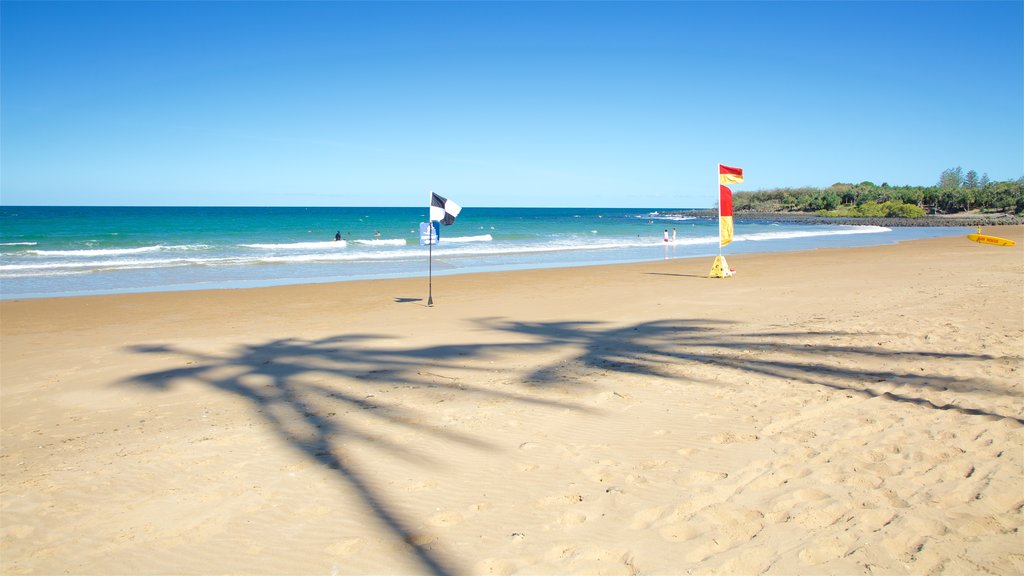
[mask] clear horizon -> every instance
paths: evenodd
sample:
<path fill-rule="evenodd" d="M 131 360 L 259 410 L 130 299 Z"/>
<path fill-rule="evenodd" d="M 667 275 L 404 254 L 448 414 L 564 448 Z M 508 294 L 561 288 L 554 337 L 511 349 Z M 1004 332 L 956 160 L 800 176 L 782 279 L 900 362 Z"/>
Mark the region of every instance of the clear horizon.
<path fill-rule="evenodd" d="M 867 181 L 897 185 L 934 185 L 943 170 L 959 166 L 1000 182 L 1024 175 L 1024 2 L 728 3 L 99 3 L 7 2 L 0 4 L 0 205 L 91 206 L 415 207 L 425 203 L 431 189 L 468 207 L 710 207 L 717 201 L 717 162 L 744 168 L 747 179 L 735 192 Z"/>

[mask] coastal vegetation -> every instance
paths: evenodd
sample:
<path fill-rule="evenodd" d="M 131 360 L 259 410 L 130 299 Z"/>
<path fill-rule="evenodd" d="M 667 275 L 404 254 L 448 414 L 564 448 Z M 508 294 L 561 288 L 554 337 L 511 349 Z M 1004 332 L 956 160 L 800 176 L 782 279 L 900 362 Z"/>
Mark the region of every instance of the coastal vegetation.
<path fill-rule="evenodd" d="M 837 183 L 825 188 L 781 188 L 749 192 L 735 192 L 733 198 L 734 210 L 750 212 L 780 212 L 813 213 L 831 217 L 898 218 L 920 218 L 929 215 L 953 214 L 967 212 L 1024 214 L 1024 177 L 1012 181 L 991 182 L 986 173 L 979 177 L 975 170 L 964 172 L 961 167 L 944 170 L 935 186 L 891 186 L 887 183 L 877 184 L 867 181 L 858 184 Z"/>

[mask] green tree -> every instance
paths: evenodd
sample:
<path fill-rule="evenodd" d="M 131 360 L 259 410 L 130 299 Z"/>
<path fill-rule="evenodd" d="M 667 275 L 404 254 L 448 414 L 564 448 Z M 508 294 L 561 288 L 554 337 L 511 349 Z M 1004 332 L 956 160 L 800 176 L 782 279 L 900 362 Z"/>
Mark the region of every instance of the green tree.
<path fill-rule="evenodd" d="M 924 189 L 919 187 L 901 187 L 895 194 L 895 198 L 906 204 L 912 204 L 917 206 L 921 206 L 924 200 Z"/>
<path fill-rule="evenodd" d="M 857 212 L 860 216 L 867 217 L 886 217 L 886 210 L 881 205 L 874 201 L 869 201 L 857 207 Z"/>
<path fill-rule="evenodd" d="M 923 189 L 922 194 L 922 203 L 928 208 L 930 213 L 934 214 L 937 211 L 941 195 L 941 189 L 938 187 L 928 187 Z"/>
<path fill-rule="evenodd" d="M 822 206 L 822 209 L 829 210 L 835 210 L 841 203 L 841 198 L 836 192 L 829 190 L 830 191 L 825 191 L 820 194 L 820 202 Z"/>
<path fill-rule="evenodd" d="M 961 187 L 964 178 L 962 168 L 958 166 L 958 167 L 945 170 L 940 176 L 939 187 L 945 189 L 957 189 Z"/>
<path fill-rule="evenodd" d="M 971 189 L 975 189 L 979 187 L 978 178 L 977 172 L 973 170 L 969 170 L 966 174 L 964 178 L 963 184 L 965 188 Z"/>
<path fill-rule="evenodd" d="M 837 212 L 851 216 L 885 216 L 890 213 L 914 218 L 917 210 L 909 210 L 906 206 L 917 207 L 931 213 L 950 213 L 973 209 L 996 210 L 1019 212 L 1024 209 L 1024 177 L 1013 181 L 991 182 L 986 174 L 979 178 L 973 169 L 965 177 L 960 167 L 944 171 L 938 186 L 879 186 L 867 180 L 858 184 L 836 183 L 827 188 L 802 187 L 798 188 L 781 188 L 751 192 L 739 192 L 734 197 L 734 206 L 738 209 L 772 212 L 793 210 L 827 212 Z"/>
<path fill-rule="evenodd" d="M 882 205 L 885 209 L 887 216 L 899 218 L 917 218 L 925 216 L 925 211 L 921 208 L 915 205 L 903 203 L 893 200 Z"/>

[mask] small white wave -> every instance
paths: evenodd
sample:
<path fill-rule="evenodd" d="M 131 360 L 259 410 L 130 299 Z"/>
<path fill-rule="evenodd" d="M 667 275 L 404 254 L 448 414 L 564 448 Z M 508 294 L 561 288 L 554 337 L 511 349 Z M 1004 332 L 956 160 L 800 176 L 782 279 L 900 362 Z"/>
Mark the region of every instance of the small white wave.
<path fill-rule="evenodd" d="M 60 271 L 83 270 L 91 271 L 165 267 L 232 263 L 238 259 L 226 258 L 169 258 L 165 259 L 132 259 L 100 260 L 23 264 L 8 264 L 0 265 L 0 274 L 18 273 L 17 275 L 32 273 L 56 273 Z"/>
<path fill-rule="evenodd" d="M 322 249 L 338 243 L 324 242 L 287 244 L 283 246 L 294 248 L 304 245 L 319 248 L 306 253 L 288 250 L 236 252 L 231 255 L 220 255 L 208 252 L 164 251 L 153 254 L 125 254 L 104 258 L 78 258 L 66 260 L 14 257 L 14 262 L 0 264 L 0 279 L 35 276 L 53 276 L 118 270 L 151 269 L 196 266 L 207 267 L 317 263 L 418 261 L 427 257 L 428 249 L 417 245 L 385 250 L 356 250 Z M 650 249 L 660 245 L 667 246 L 660 234 L 640 236 L 610 238 L 592 234 L 560 235 L 538 242 L 492 241 L 491 235 L 460 237 L 445 239 L 432 249 L 435 257 L 480 257 L 551 252 L 632 249 Z M 847 226 L 813 230 L 794 230 L 737 234 L 735 242 L 758 242 L 785 241 L 793 239 L 890 232 L 889 228 L 874 226 Z M 705 236 L 680 236 L 672 246 L 712 246 L 718 243 L 718 235 L 710 234 Z M 82 251 L 71 251 L 80 256 Z"/>
<path fill-rule="evenodd" d="M 456 237 L 446 238 L 442 235 L 441 242 L 458 243 L 485 242 L 493 241 L 493 237 L 489 233 L 484 235 L 472 236 Z"/>
<path fill-rule="evenodd" d="M 57 257 L 94 257 L 126 255 L 157 252 L 164 248 L 160 245 L 134 248 L 110 249 L 57 250 L 29 250 L 25 253 L 46 257 L 50 256 Z"/>
<path fill-rule="evenodd" d="M 370 240 L 353 240 L 357 244 L 371 246 L 405 246 L 407 243 L 405 239 L 372 239 Z"/>
<path fill-rule="evenodd" d="M 345 248 L 347 244 L 346 240 L 335 241 L 330 241 L 306 242 L 275 244 L 258 243 L 256 244 L 242 244 L 241 247 L 270 250 L 298 250 L 321 249 L 336 249 Z"/>
<path fill-rule="evenodd" d="M 662 214 L 654 212 L 647 215 L 638 215 L 636 218 L 652 220 L 667 221 L 677 222 L 693 220 L 697 219 L 697 217 L 680 215 Z"/>
<path fill-rule="evenodd" d="M 64 250 L 26 250 L 24 254 L 46 257 L 80 257 L 91 258 L 98 257 L 123 256 L 164 251 L 184 251 L 209 249 L 209 245 L 201 244 L 193 245 L 158 245 L 133 248 Z"/>
<path fill-rule="evenodd" d="M 33 246 L 38 244 L 35 242 L 5 242 L 0 244 L 0 246 Z"/>

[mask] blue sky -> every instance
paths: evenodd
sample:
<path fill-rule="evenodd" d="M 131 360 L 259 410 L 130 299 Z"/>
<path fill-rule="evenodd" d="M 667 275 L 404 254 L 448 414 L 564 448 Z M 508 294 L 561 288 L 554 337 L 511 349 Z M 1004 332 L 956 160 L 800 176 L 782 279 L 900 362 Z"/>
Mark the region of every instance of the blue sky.
<path fill-rule="evenodd" d="M 5 2 L 0 3 L 0 198 L 3 204 L 143 205 L 404 206 L 424 204 L 430 189 L 470 206 L 706 207 L 717 201 L 716 163 L 744 167 L 747 179 L 735 191 L 865 181 L 926 185 L 936 183 L 942 170 L 959 165 L 1002 181 L 1024 176 L 1024 2 L 421 3 L 248 2 Z"/>

